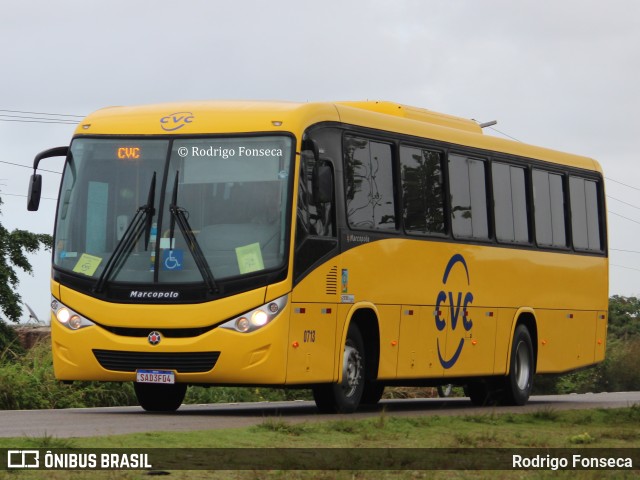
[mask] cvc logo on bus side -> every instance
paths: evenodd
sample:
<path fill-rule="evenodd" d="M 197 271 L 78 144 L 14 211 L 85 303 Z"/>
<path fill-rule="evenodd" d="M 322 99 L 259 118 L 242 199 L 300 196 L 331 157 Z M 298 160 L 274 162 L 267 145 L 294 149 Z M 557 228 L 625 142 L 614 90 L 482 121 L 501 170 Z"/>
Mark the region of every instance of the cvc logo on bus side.
<path fill-rule="evenodd" d="M 446 304 L 448 299 L 450 313 L 449 320 L 451 325 L 448 334 L 451 335 L 457 331 L 462 331 L 457 327 L 461 324 L 464 331 L 460 336 L 460 340 L 454 352 L 446 358 L 443 354 L 439 339 L 437 339 L 437 347 L 439 360 L 442 366 L 446 369 L 451 368 L 457 361 L 464 347 L 464 334 L 472 329 L 473 323 L 469 316 L 467 308 L 473 301 L 473 294 L 470 292 L 463 293 L 461 290 L 455 293 L 451 291 L 446 292 L 444 289 L 438 293 L 436 302 L 435 321 L 437 331 L 443 331 L 447 326 L 447 320 L 442 318 L 441 304 Z M 443 286 L 447 286 L 448 281 L 453 272 L 458 272 L 459 276 L 463 271 L 466 277 L 467 286 L 470 286 L 470 279 L 468 267 L 464 257 L 460 254 L 456 254 L 451 257 L 446 267 L 443 278 Z M 445 356 L 449 352 L 444 352 Z"/>

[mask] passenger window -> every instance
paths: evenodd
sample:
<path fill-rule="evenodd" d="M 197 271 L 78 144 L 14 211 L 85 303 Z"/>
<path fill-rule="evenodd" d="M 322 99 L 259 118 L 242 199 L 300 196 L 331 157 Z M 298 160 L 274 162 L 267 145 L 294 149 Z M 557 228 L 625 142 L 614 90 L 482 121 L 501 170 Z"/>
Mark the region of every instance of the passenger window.
<path fill-rule="evenodd" d="M 346 199 L 348 220 L 351 227 L 362 229 L 381 230 L 396 230 L 395 216 L 393 169 L 392 162 L 391 145 L 373 141 L 361 137 L 346 136 L 344 146 L 346 185 Z"/>
<path fill-rule="evenodd" d="M 525 174 L 524 168 L 498 163 L 493 163 L 492 176 L 495 216 L 496 230 L 496 236 L 499 241 L 521 243 L 529 243 L 528 218 L 526 197 Z"/>
<path fill-rule="evenodd" d="M 564 187 L 561 175 L 535 169 L 534 168 L 532 176 L 534 203 L 534 214 L 536 237 L 536 241 L 538 245 L 543 246 L 566 247 L 567 245 L 565 222 L 565 214 Z"/>
<path fill-rule="evenodd" d="M 445 234 L 444 201 L 442 162 L 442 153 L 424 149 L 401 146 L 400 151 L 403 217 L 405 232 L 415 234 Z"/>
<path fill-rule="evenodd" d="M 577 177 L 571 176 L 569 180 L 573 243 L 576 249 L 597 251 L 602 249 L 601 244 L 597 186 L 596 182 Z"/>
<path fill-rule="evenodd" d="M 487 212 L 485 173 L 485 161 L 460 155 L 449 155 L 449 179 L 451 199 L 451 213 L 452 229 L 455 237 L 462 238 L 489 239 L 489 234 Z"/>

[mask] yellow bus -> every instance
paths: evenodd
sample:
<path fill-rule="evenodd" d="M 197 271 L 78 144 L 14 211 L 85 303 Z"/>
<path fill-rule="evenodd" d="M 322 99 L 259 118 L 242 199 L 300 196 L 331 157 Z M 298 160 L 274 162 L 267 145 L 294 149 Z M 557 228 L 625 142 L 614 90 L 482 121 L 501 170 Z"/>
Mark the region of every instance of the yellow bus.
<path fill-rule="evenodd" d="M 603 173 L 595 160 L 484 135 L 476 122 L 387 101 L 320 103 L 250 102 L 201 102 L 101 109 L 81 121 L 69 146 L 51 149 L 36 155 L 27 209 L 37 210 L 42 181 L 36 170 L 42 158 L 66 156 L 56 216 L 52 274 L 52 345 L 56 378 L 65 381 L 89 380 L 133 383 L 140 405 L 147 411 L 172 411 L 180 407 L 188 385 L 247 385 L 310 388 L 321 412 L 353 412 L 359 405 L 378 403 L 386 385 L 462 385 L 474 404 L 524 404 L 530 396 L 534 374 L 567 372 L 604 360 L 607 325 L 608 261 Z"/>

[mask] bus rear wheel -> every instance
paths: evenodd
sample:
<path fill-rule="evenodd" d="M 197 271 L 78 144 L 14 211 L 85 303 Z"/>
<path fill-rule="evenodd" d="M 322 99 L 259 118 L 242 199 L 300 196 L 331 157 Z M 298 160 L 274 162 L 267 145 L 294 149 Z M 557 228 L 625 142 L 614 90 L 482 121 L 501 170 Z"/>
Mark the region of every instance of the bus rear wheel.
<path fill-rule="evenodd" d="M 533 377 L 535 369 L 534 351 L 530 333 L 526 326 L 518 325 L 515 331 L 512 346 L 509 373 L 504 381 L 504 404 L 523 406 L 528 400 L 532 390 L 533 384 Z"/>
<path fill-rule="evenodd" d="M 342 383 L 318 385 L 313 388 L 314 400 L 319 410 L 324 413 L 351 413 L 355 411 L 361 402 L 365 386 L 364 374 L 365 370 L 365 359 L 364 342 L 357 326 L 353 324 L 349 327 L 344 350 L 342 370 Z"/>
<path fill-rule="evenodd" d="M 134 390 L 139 403 L 144 410 L 152 412 L 172 412 L 177 410 L 181 405 L 186 393 L 187 385 L 178 383 L 169 385 L 157 384 L 140 383 L 134 382 Z"/>

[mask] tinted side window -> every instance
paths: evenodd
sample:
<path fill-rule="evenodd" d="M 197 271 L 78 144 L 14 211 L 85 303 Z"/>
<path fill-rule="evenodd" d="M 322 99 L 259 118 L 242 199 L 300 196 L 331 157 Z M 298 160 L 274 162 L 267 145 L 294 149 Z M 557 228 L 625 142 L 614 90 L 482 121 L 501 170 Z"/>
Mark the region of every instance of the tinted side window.
<path fill-rule="evenodd" d="M 494 162 L 492 169 L 493 189 L 496 227 L 496 236 L 499 241 L 525 243 L 529 241 L 528 220 L 526 197 L 525 174 L 524 168 Z"/>
<path fill-rule="evenodd" d="M 396 229 L 395 215 L 391 145 L 373 141 L 361 137 L 346 136 L 344 146 L 347 206 L 348 223 L 354 228 L 388 230 Z"/>
<path fill-rule="evenodd" d="M 589 250 L 601 250 L 600 229 L 597 189 L 596 182 L 577 177 L 571 176 L 569 180 L 571 207 L 572 229 L 574 247 L 578 249 Z"/>
<path fill-rule="evenodd" d="M 561 175 L 534 169 L 532 173 L 534 201 L 534 214 L 536 229 L 536 240 L 539 246 L 547 246 L 566 247 L 565 215 L 564 202 L 564 188 Z"/>
<path fill-rule="evenodd" d="M 451 201 L 451 213 L 452 229 L 455 237 L 489 239 L 485 176 L 485 161 L 458 155 L 450 155 L 448 164 Z"/>
<path fill-rule="evenodd" d="M 400 150 L 401 176 L 403 203 L 403 216 L 406 233 L 423 234 L 445 234 L 443 177 L 441 153 L 424 149 L 402 146 Z"/>
<path fill-rule="evenodd" d="M 597 186 L 596 182 L 585 180 L 585 196 L 587 216 L 587 228 L 589 249 L 594 250 L 602 250 L 603 248 L 601 241 L 600 230 Z"/>
<path fill-rule="evenodd" d="M 300 164 L 300 173 L 299 177 L 297 223 L 300 238 L 303 239 L 308 236 L 335 236 L 335 230 L 333 220 L 333 202 L 314 204 L 312 197 L 312 181 L 317 160 L 312 156 L 302 154 Z"/>
<path fill-rule="evenodd" d="M 551 222 L 554 246 L 563 247 L 567 247 L 565 211 L 565 202 L 564 183 L 561 175 L 555 174 L 549 174 L 549 185 L 551 208 Z"/>

